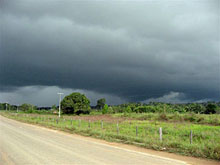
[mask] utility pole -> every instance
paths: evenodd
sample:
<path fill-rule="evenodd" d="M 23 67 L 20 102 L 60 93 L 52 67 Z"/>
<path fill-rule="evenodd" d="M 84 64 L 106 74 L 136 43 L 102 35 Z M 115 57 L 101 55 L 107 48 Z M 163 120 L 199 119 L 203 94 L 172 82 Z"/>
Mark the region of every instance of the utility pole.
<path fill-rule="evenodd" d="M 18 114 L 18 109 L 19 105 L 17 105 L 17 112 Z"/>
<path fill-rule="evenodd" d="M 61 95 L 65 94 L 63 93 L 58 93 L 56 94 L 60 95 L 59 104 L 59 117 L 60 119 L 61 107 Z"/>

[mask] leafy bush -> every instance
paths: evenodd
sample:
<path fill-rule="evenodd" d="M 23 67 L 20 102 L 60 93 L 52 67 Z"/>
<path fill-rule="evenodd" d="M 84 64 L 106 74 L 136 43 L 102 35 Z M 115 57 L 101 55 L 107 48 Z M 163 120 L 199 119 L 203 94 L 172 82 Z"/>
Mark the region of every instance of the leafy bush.
<path fill-rule="evenodd" d="M 127 106 L 125 110 L 126 113 L 131 113 L 132 111 L 130 106 Z"/>
<path fill-rule="evenodd" d="M 106 113 L 113 114 L 114 112 L 112 107 L 108 107 L 108 112 Z"/>
<path fill-rule="evenodd" d="M 134 111 L 134 112 L 139 113 L 153 112 L 157 111 L 155 110 L 157 109 L 153 106 L 139 106 L 135 108 Z"/>
<path fill-rule="evenodd" d="M 102 114 L 106 114 L 108 111 L 108 106 L 109 105 L 105 104 L 102 110 Z"/>
<path fill-rule="evenodd" d="M 161 113 L 159 116 L 159 120 L 163 120 L 167 121 L 168 119 L 167 115 L 165 113 Z"/>

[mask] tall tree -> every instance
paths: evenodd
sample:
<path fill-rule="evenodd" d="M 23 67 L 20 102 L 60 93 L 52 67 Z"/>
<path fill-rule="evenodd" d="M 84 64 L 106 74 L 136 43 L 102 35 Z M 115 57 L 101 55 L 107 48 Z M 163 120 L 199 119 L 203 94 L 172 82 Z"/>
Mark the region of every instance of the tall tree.
<path fill-rule="evenodd" d="M 22 110 L 25 111 L 32 110 L 33 107 L 34 109 L 34 106 L 30 104 L 25 103 L 23 104 L 19 107 L 21 111 Z"/>
<path fill-rule="evenodd" d="M 64 98 L 61 103 L 61 108 L 63 113 L 66 114 L 76 114 L 85 113 L 89 113 L 91 108 L 90 107 L 90 101 L 84 94 L 78 93 L 73 93 L 69 95 Z"/>
<path fill-rule="evenodd" d="M 103 109 L 103 108 L 106 103 L 106 99 L 104 98 L 100 98 L 102 99 L 97 100 L 97 106 L 96 104 L 97 109 Z"/>
<path fill-rule="evenodd" d="M 217 112 L 217 108 L 218 108 L 216 104 L 214 103 L 208 103 L 206 106 L 205 114 L 215 114 Z"/>

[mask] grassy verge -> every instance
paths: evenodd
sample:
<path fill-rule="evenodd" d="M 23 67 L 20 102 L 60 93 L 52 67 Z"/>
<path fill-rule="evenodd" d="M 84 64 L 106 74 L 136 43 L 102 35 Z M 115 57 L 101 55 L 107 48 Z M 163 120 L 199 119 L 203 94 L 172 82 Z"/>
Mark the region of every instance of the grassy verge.
<path fill-rule="evenodd" d="M 171 123 L 158 121 L 136 120 L 125 120 L 118 123 L 112 122 L 103 122 L 98 120 L 92 122 L 84 120 L 71 120 L 69 116 L 63 116 L 60 120 L 54 115 L 24 114 L 11 113 L 7 112 L 0 112 L 1 115 L 6 117 L 24 122 L 45 126 L 51 128 L 78 134 L 104 139 L 110 141 L 115 141 L 130 144 L 132 144 L 152 149 L 178 153 L 180 154 L 206 158 L 220 160 L 220 126 L 204 125 L 195 124 L 189 123 Z M 162 127 L 163 133 L 162 141 L 159 140 L 159 128 Z M 193 133 L 193 138 L 191 145 L 189 136 L 191 129 Z"/>

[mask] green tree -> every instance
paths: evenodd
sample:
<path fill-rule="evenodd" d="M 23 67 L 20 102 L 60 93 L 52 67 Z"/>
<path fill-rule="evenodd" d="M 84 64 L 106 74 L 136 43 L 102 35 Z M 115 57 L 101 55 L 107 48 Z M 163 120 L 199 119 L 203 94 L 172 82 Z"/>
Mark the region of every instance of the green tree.
<path fill-rule="evenodd" d="M 34 106 L 30 104 L 25 103 L 23 104 L 19 107 L 19 110 L 26 111 L 33 109 L 31 108 L 34 107 Z"/>
<path fill-rule="evenodd" d="M 202 104 L 195 103 L 191 103 L 193 104 L 190 104 L 186 107 L 187 111 L 193 112 L 196 113 L 204 113 L 206 109 Z"/>
<path fill-rule="evenodd" d="M 96 104 L 97 109 L 103 109 L 104 106 L 106 102 L 106 99 L 104 98 L 100 98 L 102 99 L 97 100 L 97 106 Z"/>
<path fill-rule="evenodd" d="M 15 105 L 10 105 L 10 110 L 17 110 L 17 106 Z"/>
<path fill-rule="evenodd" d="M 30 113 L 28 112 L 32 113 L 34 109 L 35 111 L 37 108 L 37 107 L 31 104 L 24 103 L 24 105 L 23 103 L 20 107 L 19 105 L 19 110 L 20 110 Z"/>
<path fill-rule="evenodd" d="M 215 114 L 217 112 L 217 108 L 218 108 L 216 104 L 212 103 L 208 103 L 206 106 L 205 114 Z"/>
<path fill-rule="evenodd" d="M 5 107 L 3 103 L 0 103 L 0 110 L 4 110 Z"/>
<path fill-rule="evenodd" d="M 105 104 L 102 110 L 102 114 L 104 114 L 108 113 L 108 106 L 109 105 Z"/>
<path fill-rule="evenodd" d="M 87 114 L 89 113 L 91 108 L 90 107 L 90 100 L 83 94 L 76 92 L 77 93 L 73 93 L 67 96 L 62 100 L 61 105 L 62 112 L 65 114 L 79 114 L 83 113 Z"/>
<path fill-rule="evenodd" d="M 6 103 L 1 103 L 0 106 L 0 110 L 6 110 Z"/>

